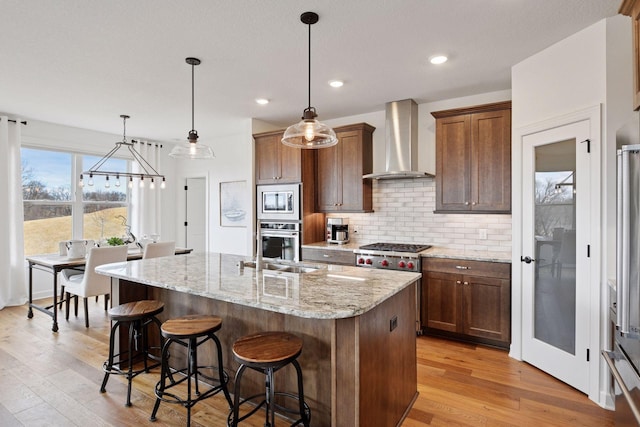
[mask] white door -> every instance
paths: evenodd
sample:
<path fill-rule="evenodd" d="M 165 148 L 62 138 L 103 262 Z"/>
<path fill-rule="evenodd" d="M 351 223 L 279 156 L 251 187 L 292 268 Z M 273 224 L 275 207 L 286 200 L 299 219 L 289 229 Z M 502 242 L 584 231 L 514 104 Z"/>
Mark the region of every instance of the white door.
<path fill-rule="evenodd" d="M 186 178 L 186 195 L 185 235 L 186 243 L 186 247 L 198 252 L 202 252 L 206 251 L 207 236 L 206 235 L 207 225 L 206 204 L 207 200 L 206 193 L 206 178 L 201 177 L 197 178 Z"/>
<path fill-rule="evenodd" d="M 522 311 L 522 359 L 528 362 L 587 394 L 589 385 L 589 366 L 588 359 L 590 298 L 591 278 L 589 273 L 590 229 L 593 225 L 590 221 L 589 156 L 589 119 L 523 136 L 522 207 L 523 230 L 522 241 Z"/>

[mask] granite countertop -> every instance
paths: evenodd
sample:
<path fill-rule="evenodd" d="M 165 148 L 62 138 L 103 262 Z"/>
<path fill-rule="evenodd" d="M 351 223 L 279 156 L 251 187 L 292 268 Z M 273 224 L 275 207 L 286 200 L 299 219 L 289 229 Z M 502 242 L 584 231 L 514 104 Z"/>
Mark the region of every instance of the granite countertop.
<path fill-rule="evenodd" d="M 263 270 L 259 272 L 250 267 L 238 268 L 238 262 L 249 260 L 243 256 L 212 253 L 193 253 L 179 256 L 155 258 L 103 265 L 96 268 L 98 273 L 143 284 L 237 304 L 305 318 L 328 319 L 347 318 L 363 314 L 397 293 L 421 277 L 419 273 L 367 269 L 347 266 L 317 264 L 318 270 L 302 274 Z"/>
<path fill-rule="evenodd" d="M 421 252 L 420 255 L 424 257 L 449 258 L 496 262 L 502 262 L 511 263 L 511 252 L 483 251 L 473 251 L 457 249 L 452 249 L 435 246 L 432 246 L 431 248 Z M 308 244 L 303 244 L 302 247 L 319 249 L 340 250 L 350 252 L 364 245 L 373 242 L 350 242 L 346 244 L 332 244 L 324 241 Z"/>

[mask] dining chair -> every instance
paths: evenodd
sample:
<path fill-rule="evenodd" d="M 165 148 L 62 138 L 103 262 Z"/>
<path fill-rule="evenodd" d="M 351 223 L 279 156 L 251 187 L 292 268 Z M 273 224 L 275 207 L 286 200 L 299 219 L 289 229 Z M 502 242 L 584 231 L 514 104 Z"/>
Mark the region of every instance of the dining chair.
<path fill-rule="evenodd" d="M 75 305 L 75 314 L 77 317 L 78 311 L 78 297 L 83 297 L 84 305 L 85 327 L 89 327 L 88 307 L 87 298 L 92 296 L 105 295 L 105 298 L 111 291 L 111 278 L 107 276 L 101 275 L 95 272 L 95 268 L 100 265 L 127 261 L 128 246 L 124 245 L 121 246 L 105 247 L 95 247 L 90 249 L 88 254 L 84 272 L 70 269 L 64 269 L 59 274 L 59 281 L 64 288 L 66 293 L 65 303 L 66 309 L 66 317 L 67 321 L 69 317 L 70 301 L 71 295 L 74 295 Z"/>
<path fill-rule="evenodd" d="M 147 243 L 144 248 L 143 257 L 144 259 L 148 258 L 152 258 L 168 256 L 175 255 L 175 241 L 167 241 L 163 242 Z"/>

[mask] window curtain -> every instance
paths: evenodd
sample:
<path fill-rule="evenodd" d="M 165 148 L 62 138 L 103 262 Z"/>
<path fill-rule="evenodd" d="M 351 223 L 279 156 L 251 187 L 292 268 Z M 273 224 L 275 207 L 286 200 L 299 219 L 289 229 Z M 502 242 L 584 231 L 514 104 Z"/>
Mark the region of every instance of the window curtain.
<path fill-rule="evenodd" d="M 145 187 L 141 188 L 136 184 L 132 190 L 131 211 L 130 216 L 131 231 L 139 241 L 145 236 L 150 237 L 155 234 L 159 235 L 162 241 L 161 218 L 161 198 L 163 191 L 160 187 L 162 182 L 156 179 L 154 189 L 150 189 L 151 180 L 145 179 Z M 161 174 L 161 157 L 163 152 L 162 145 L 151 142 L 136 140 L 134 147 L 149 164 L 157 171 Z M 133 172 L 143 172 L 138 164 L 134 161 Z M 154 173 L 150 169 L 149 173 Z M 134 182 L 139 183 L 135 179 Z"/>
<path fill-rule="evenodd" d="M 25 275 L 25 265 L 23 227 L 23 210 L 20 149 L 21 141 L 21 125 L 20 120 L 10 121 L 7 116 L 0 116 L 0 205 L 5 206 L 0 212 L 0 272 L 0 309 L 10 305 L 23 305 L 27 300 L 27 293 Z"/>

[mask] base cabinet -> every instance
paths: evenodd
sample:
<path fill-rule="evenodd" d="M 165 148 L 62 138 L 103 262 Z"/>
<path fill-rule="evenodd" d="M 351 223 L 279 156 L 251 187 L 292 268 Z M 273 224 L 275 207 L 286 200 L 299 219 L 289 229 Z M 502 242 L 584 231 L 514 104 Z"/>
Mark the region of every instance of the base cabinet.
<path fill-rule="evenodd" d="M 510 287 L 510 263 L 501 263 L 452 259 L 431 259 L 427 258 L 423 264 L 422 306 L 421 319 L 423 331 L 428 334 L 443 335 L 453 338 L 483 343 L 507 348 L 510 343 Z"/>

